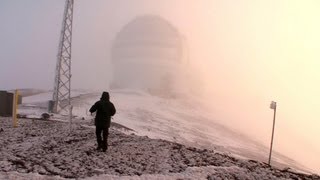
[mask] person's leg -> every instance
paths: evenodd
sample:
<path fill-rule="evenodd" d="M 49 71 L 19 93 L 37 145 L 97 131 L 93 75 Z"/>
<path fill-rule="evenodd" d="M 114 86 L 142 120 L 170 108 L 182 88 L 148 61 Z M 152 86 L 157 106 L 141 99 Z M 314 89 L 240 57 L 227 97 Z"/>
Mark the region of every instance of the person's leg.
<path fill-rule="evenodd" d="M 106 151 L 108 147 L 108 140 L 109 128 L 104 128 L 103 131 L 103 138 L 102 143 L 103 147 L 102 145 L 103 151 Z"/>
<path fill-rule="evenodd" d="M 100 150 L 101 149 L 103 144 L 102 145 L 102 140 L 101 136 L 102 128 L 100 128 L 96 126 L 96 133 L 97 143 L 98 145 L 97 150 Z"/>

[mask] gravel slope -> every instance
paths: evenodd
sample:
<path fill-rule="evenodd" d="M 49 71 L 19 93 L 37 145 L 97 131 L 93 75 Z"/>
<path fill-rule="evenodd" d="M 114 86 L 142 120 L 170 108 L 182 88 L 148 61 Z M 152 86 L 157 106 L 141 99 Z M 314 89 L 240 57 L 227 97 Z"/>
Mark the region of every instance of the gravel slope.
<path fill-rule="evenodd" d="M 94 129 L 89 127 L 86 121 L 74 123 L 71 134 L 67 123 L 54 121 L 44 121 L 38 120 L 20 119 L 20 126 L 17 128 L 12 128 L 12 123 L 9 118 L 0 118 L 0 126 L 3 130 L 0 133 L 0 179 L 56 179 L 73 178 L 96 179 L 115 179 L 119 178 L 126 179 L 228 179 L 320 179 L 320 177 L 315 175 L 306 175 L 273 168 L 263 163 L 252 161 L 241 160 L 206 149 L 198 149 L 167 141 L 138 136 L 128 133 L 126 134 L 118 130 L 115 126 L 111 129 L 109 139 L 109 150 L 105 153 L 96 151 Z"/>

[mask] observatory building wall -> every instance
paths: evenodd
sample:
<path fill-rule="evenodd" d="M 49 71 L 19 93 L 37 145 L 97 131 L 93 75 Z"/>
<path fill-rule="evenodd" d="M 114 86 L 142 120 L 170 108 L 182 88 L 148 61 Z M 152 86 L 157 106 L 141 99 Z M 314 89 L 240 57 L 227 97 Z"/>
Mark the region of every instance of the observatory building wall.
<path fill-rule="evenodd" d="M 125 25 L 117 35 L 114 41 L 111 53 L 112 61 L 114 68 L 113 81 L 111 86 L 114 88 L 134 88 L 146 90 L 165 90 L 174 90 L 174 87 L 177 75 L 182 62 L 182 42 L 180 34 L 170 23 L 158 16 L 146 15 L 137 18 Z"/>

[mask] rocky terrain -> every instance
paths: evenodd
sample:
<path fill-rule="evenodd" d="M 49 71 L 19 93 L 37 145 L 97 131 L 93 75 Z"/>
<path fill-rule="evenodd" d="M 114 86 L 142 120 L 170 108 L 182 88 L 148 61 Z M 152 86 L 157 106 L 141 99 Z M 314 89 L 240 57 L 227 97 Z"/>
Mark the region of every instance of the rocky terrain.
<path fill-rule="evenodd" d="M 19 119 L 19 127 L 13 129 L 11 120 L 8 118 L 0 118 L 0 161 L 0 179 L 46 179 L 62 179 L 66 178 L 77 179 L 167 179 L 320 179 L 318 175 L 309 175 L 293 172 L 289 169 L 280 170 L 263 163 L 251 160 L 245 160 L 239 159 L 207 149 L 198 149 L 194 147 L 188 147 L 176 143 L 158 139 L 151 139 L 145 136 L 137 136 L 130 132 L 124 133 L 125 126 L 114 124 L 110 131 L 109 140 L 109 147 L 107 152 L 99 152 L 95 150 L 96 144 L 94 130 L 90 122 L 78 120 L 75 122 L 70 130 L 68 123 L 56 121 L 44 120 Z"/>

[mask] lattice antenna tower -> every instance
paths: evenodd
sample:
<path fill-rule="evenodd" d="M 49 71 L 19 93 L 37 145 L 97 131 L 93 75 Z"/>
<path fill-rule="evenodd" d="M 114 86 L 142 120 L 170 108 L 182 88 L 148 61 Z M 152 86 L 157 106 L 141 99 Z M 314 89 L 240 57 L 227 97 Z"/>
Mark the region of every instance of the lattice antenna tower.
<path fill-rule="evenodd" d="M 57 58 L 56 71 L 54 86 L 53 99 L 53 103 L 51 111 L 55 113 L 61 113 L 65 112 L 68 113 L 68 106 L 71 105 L 70 99 L 71 83 L 71 55 L 72 33 L 73 10 L 74 4 L 74 0 L 66 0 L 61 33 L 58 52 Z"/>

